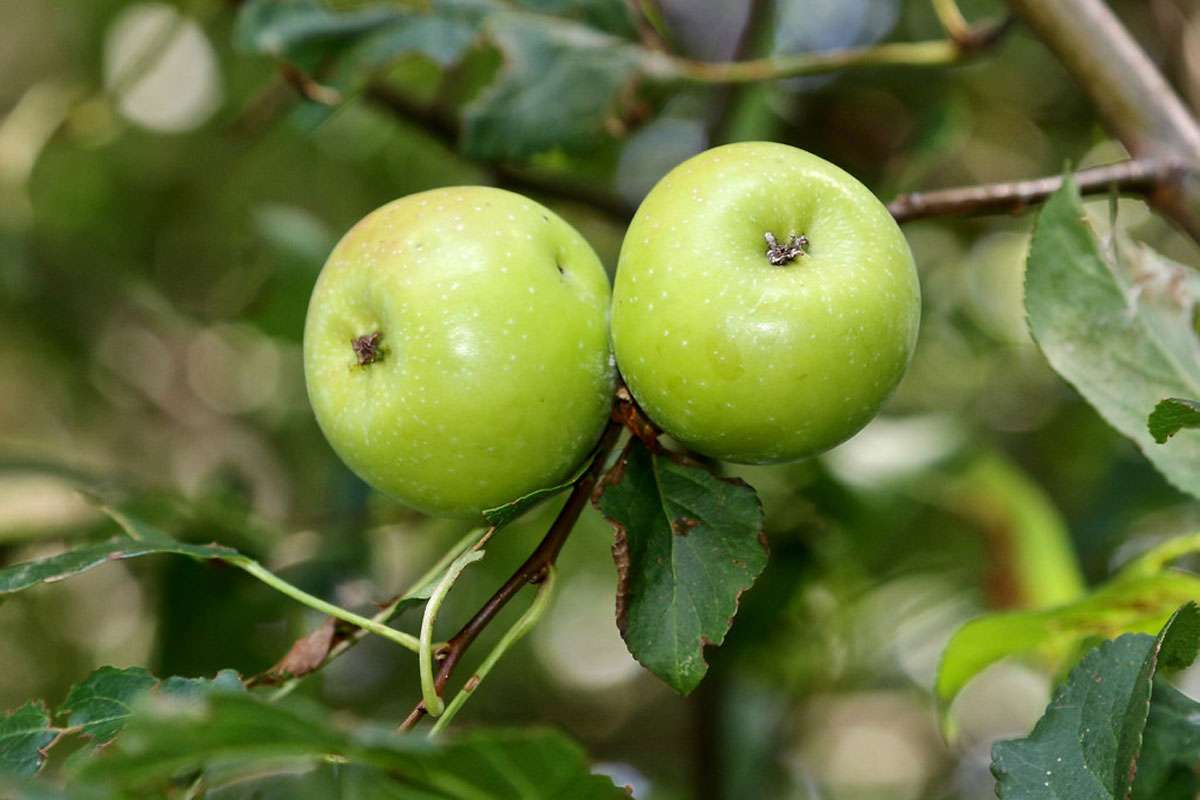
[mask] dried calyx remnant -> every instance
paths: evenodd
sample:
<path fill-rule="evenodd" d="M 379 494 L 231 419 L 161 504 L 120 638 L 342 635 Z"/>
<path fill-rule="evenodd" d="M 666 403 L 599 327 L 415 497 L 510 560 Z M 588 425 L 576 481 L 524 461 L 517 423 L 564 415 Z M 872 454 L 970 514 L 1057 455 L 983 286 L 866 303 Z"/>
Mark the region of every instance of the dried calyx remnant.
<path fill-rule="evenodd" d="M 356 337 L 351 340 L 351 344 L 357 359 L 357 365 L 362 366 L 374 363 L 382 359 L 384 350 L 380 347 L 382 332 L 377 331 Z"/>
<path fill-rule="evenodd" d="M 804 248 L 808 246 L 808 239 L 802 234 L 791 234 L 785 243 L 779 243 L 773 233 L 767 231 L 763 236 L 767 244 L 766 256 L 770 264 L 774 266 L 782 266 L 791 262 L 797 257 L 805 254 Z"/>

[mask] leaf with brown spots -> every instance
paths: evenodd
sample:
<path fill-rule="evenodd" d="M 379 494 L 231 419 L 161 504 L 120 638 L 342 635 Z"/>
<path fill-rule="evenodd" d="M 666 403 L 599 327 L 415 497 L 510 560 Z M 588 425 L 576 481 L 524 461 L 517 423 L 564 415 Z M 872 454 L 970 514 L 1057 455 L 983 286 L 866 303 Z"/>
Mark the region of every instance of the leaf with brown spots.
<path fill-rule="evenodd" d="M 707 668 L 702 649 L 722 642 L 736 613 L 741 593 L 751 586 L 767 562 L 762 509 L 754 490 L 742 481 L 720 478 L 694 462 L 652 452 L 636 437 L 603 482 L 595 501 L 615 529 L 613 553 L 618 572 L 617 623 L 633 657 L 678 691 L 687 694 L 699 684 Z"/>

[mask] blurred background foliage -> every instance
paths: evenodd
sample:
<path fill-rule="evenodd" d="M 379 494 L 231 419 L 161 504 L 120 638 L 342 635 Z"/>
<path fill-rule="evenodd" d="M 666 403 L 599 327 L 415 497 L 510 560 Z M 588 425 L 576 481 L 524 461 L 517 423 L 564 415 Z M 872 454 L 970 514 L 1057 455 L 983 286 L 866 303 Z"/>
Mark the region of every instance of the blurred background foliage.
<path fill-rule="evenodd" d="M 673 165 L 706 147 L 743 138 L 794 143 L 842 165 L 886 199 L 903 191 L 1031 177 L 1123 156 L 1051 54 L 1019 27 L 966 65 L 932 69 L 884 68 L 734 87 L 646 88 L 582 140 L 513 139 L 502 129 L 487 141 L 459 141 L 457 111 L 500 70 L 505 55 L 476 41 L 448 68 L 425 55 L 399 56 L 365 92 L 331 78 L 303 99 L 272 59 L 239 49 L 237 2 L 0 1 L 0 563 L 23 561 L 113 529 L 75 490 L 79 484 L 191 541 L 233 544 L 307 590 L 359 609 L 397 593 L 464 532 L 459 523 L 426 519 L 367 489 L 340 464 L 317 431 L 303 392 L 299 342 L 309 290 L 336 238 L 376 205 L 411 192 L 454 183 L 495 183 L 532 194 L 578 226 L 612 270 L 629 208 Z M 773 556 L 697 695 L 682 700 L 630 660 L 612 622 L 615 577 L 607 525 L 589 510 L 562 558 L 561 592 L 545 622 L 505 661 L 456 724 L 544 722 L 566 729 L 640 798 L 991 798 L 987 748 L 996 737 L 1023 734 L 1044 708 L 1053 676 L 1033 662 L 1001 662 L 966 689 L 953 708 L 962 735 L 948 746 L 937 731 L 930 690 L 942 646 L 957 625 L 982 609 L 1032 607 L 1065 601 L 1156 540 L 1197 529 L 1198 511 L 1051 371 L 1025 331 L 1020 279 L 1031 216 L 916 222 L 905 227 L 924 285 L 924 320 L 913 367 L 884 415 L 853 440 L 818 460 L 782 467 L 738 469 L 763 496 Z M 0 709 L 36 696 L 61 699 L 70 684 L 102 664 L 147 665 L 157 674 L 209 675 L 227 666 L 249 675 L 272 665 L 318 618 L 234 570 L 165 558 L 118 564 L 16 596 L 0 607 Z M 928 0 L 660 0 L 661 28 L 652 35 L 677 53 L 708 61 L 944 36 Z M 385 643 L 368 640 L 301 688 L 350 719 L 400 720 L 417 698 L 415 659 Z M 1194 108 L 1200 101 L 1200 4 L 1194 0 L 1126 0 L 1114 7 Z M 549 506 L 506 529 L 447 602 L 443 620 L 462 619 L 522 560 L 553 513 Z M 638 26 L 622 1 L 532 0 L 524 4 L 636 39 Z M 1182 262 L 1200 266 L 1195 250 L 1136 201 L 1120 201 L 1120 214 L 1136 235 Z M 534 102 L 593 108 L 592 86 L 568 83 Z M 1000 2 L 962 2 L 970 20 L 1003 16 Z M 1103 199 L 1090 205 L 1101 228 L 1110 214 Z"/>

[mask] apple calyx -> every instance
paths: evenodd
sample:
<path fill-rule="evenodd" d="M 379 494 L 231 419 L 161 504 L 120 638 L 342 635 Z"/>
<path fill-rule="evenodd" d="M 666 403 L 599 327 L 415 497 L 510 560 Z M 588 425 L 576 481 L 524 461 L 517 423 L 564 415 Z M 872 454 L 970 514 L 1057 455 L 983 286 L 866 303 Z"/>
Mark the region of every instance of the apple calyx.
<path fill-rule="evenodd" d="M 355 338 L 350 341 L 357 360 L 357 366 L 366 366 L 381 360 L 385 351 L 379 345 L 382 335 L 381 331 L 375 331 Z"/>
<path fill-rule="evenodd" d="M 806 254 L 804 249 L 808 244 L 808 239 L 802 234 L 791 234 L 785 243 L 779 243 L 773 233 L 767 231 L 763 236 L 768 246 L 766 253 L 769 263 L 774 266 L 783 266 L 791 262 L 797 257 Z"/>

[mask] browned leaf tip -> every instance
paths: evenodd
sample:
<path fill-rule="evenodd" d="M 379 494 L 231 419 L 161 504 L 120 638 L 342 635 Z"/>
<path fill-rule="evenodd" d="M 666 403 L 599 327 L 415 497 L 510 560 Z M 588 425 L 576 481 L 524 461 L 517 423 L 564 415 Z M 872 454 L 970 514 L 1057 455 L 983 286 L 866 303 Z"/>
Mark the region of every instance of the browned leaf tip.
<path fill-rule="evenodd" d="M 618 580 L 617 584 L 615 614 L 616 622 L 619 630 L 623 636 L 626 630 L 628 606 L 629 582 L 631 563 L 626 528 L 618 522 L 610 519 L 614 532 L 614 540 L 612 548 L 613 558 L 617 571 Z"/>
<path fill-rule="evenodd" d="M 590 498 L 591 502 L 598 507 L 602 496 L 608 487 L 618 484 L 623 480 L 630 451 L 636 439 L 630 439 L 613 465 L 596 483 Z"/>
<path fill-rule="evenodd" d="M 334 618 L 328 617 L 318 628 L 297 640 L 279 662 L 266 671 L 258 682 L 271 683 L 286 679 L 304 676 L 319 668 L 335 643 L 336 625 Z"/>
<path fill-rule="evenodd" d="M 613 419 L 625 426 L 634 436 L 640 440 L 653 452 L 658 452 L 660 448 L 658 438 L 660 431 L 645 415 L 640 409 L 626 386 L 622 385 L 617 388 L 615 395 L 616 401 L 613 407 L 612 414 Z"/>

